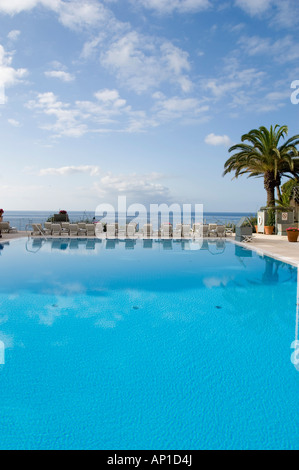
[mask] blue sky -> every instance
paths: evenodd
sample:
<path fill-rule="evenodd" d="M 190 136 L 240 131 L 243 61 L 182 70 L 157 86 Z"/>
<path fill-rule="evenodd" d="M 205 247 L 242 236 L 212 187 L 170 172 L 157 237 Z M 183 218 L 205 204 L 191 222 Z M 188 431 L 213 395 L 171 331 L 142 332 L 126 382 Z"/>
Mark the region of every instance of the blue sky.
<path fill-rule="evenodd" d="M 263 181 L 243 178 L 232 181 L 230 176 L 222 177 L 224 163 L 228 157 L 228 148 L 250 129 L 273 124 L 288 125 L 290 136 L 298 133 L 299 107 L 291 103 L 291 83 L 299 78 L 299 47 L 298 40 L 299 4 L 297 0 L 117 0 L 0 0 L 0 131 L 1 141 L 0 206 L 7 210 L 94 210 L 99 203 L 115 203 L 118 195 L 126 195 L 129 202 L 146 203 L 203 203 L 206 211 L 254 211 L 266 203 Z"/>

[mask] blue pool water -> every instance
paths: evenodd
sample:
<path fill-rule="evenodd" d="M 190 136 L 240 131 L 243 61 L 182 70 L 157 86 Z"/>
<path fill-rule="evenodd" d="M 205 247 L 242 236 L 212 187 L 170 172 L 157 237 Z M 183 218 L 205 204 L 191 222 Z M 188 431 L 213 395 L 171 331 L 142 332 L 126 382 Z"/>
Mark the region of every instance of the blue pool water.
<path fill-rule="evenodd" d="M 120 242 L 56 240 L 45 242 L 17 240 L 8 245 L 0 245 L 0 340 L 5 344 L 5 365 L 0 365 L 0 449 L 145 449 L 149 450 L 240 449 L 298 449 L 299 437 L 298 397 L 299 371 L 291 361 L 291 346 L 295 338 L 297 286 L 297 270 L 293 267 L 225 242 L 205 242 L 201 250 L 193 250 L 189 242 L 154 241 Z"/>

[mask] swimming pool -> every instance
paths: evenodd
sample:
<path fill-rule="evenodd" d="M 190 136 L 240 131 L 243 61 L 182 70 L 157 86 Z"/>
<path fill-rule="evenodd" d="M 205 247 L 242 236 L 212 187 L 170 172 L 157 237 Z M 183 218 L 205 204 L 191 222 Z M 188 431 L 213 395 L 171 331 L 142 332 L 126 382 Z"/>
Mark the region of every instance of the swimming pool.
<path fill-rule="evenodd" d="M 205 241 L 201 251 L 193 250 L 191 242 L 71 240 L 35 241 L 16 240 L 9 245 L 1 245 L 0 322 L 0 340 L 5 344 L 5 365 L 0 365 L 0 449 L 144 449 L 148 450 L 243 449 L 298 449 L 299 435 L 298 400 L 299 372 L 291 361 L 291 345 L 295 338 L 297 285 L 297 269 L 276 260 L 262 256 L 228 242 Z"/>

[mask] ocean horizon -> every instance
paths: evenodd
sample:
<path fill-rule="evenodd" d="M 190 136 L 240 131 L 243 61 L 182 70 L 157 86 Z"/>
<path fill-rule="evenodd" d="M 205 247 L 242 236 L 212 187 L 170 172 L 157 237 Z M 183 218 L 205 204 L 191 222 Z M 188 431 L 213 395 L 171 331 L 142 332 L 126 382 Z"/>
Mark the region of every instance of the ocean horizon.
<path fill-rule="evenodd" d="M 54 212 L 48 211 L 5 211 L 3 219 L 5 221 L 9 221 L 11 226 L 16 227 L 19 231 L 25 230 L 34 223 L 43 223 L 53 216 Z M 257 213 L 253 211 L 251 212 L 204 212 L 203 218 L 205 223 L 229 224 L 230 223 L 235 224 L 243 217 L 248 217 L 253 216 Z M 82 221 L 87 219 L 92 220 L 95 216 L 95 211 L 89 211 L 67 211 L 71 222 L 75 222 Z M 191 221 L 193 224 L 195 217 L 195 213 L 191 212 Z M 140 223 L 147 223 L 146 219 L 141 217 L 140 219 Z M 127 217 L 128 222 L 133 219 L 133 217 Z M 146 218 L 149 219 L 149 211 Z M 97 217 L 96 220 L 100 220 L 102 218 Z M 116 218 L 119 216 L 116 212 Z"/>

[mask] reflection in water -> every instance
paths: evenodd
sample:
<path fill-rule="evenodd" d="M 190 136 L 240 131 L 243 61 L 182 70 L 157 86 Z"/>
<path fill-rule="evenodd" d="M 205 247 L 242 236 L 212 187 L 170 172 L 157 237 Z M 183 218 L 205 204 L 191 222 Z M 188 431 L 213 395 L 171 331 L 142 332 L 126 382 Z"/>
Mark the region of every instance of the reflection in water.
<path fill-rule="evenodd" d="M 127 250 L 134 249 L 136 244 L 136 240 L 132 239 L 126 239 L 125 244 L 125 249 Z"/>
<path fill-rule="evenodd" d="M 279 264 L 281 267 L 281 263 L 271 258 L 265 258 L 265 269 L 264 273 L 262 277 L 262 280 L 264 284 L 274 284 L 279 282 L 279 277 L 278 273 L 279 269 Z"/>
<path fill-rule="evenodd" d="M 50 247 L 51 251 L 84 250 L 95 250 L 97 246 L 102 246 L 107 250 L 113 250 L 118 247 L 124 246 L 126 250 L 134 250 L 137 245 L 147 249 L 153 249 L 160 248 L 166 251 L 170 251 L 176 249 L 180 249 L 183 251 L 198 250 L 209 251 L 212 255 L 225 253 L 226 245 L 226 241 L 221 239 L 217 240 L 205 240 L 195 241 L 191 240 L 151 239 L 105 239 L 107 240 L 99 239 L 47 239 L 38 238 L 34 239 L 29 239 L 26 243 L 26 249 L 28 252 L 35 253 L 44 247 Z"/>
<path fill-rule="evenodd" d="M 214 239 L 216 240 L 210 241 L 208 243 L 208 249 L 211 254 L 215 255 L 224 253 L 226 245 L 224 240 L 220 240 Z"/>
<path fill-rule="evenodd" d="M 221 300 L 226 301 L 232 313 L 242 319 L 244 323 L 257 330 L 262 329 L 273 321 L 272 311 L 280 320 L 285 320 L 288 313 L 284 308 L 277 309 L 275 293 L 280 284 L 293 282 L 296 272 L 293 267 L 274 259 L 255 255 L 251 250 L 237 245 L 232 245 L 224 239 L 203 239 L 201 247 L 201 251 L 210 253 L 203 254 L 203 258 L 210 255 L 223 254 L 229 244 L 232 250 L 227 249 L 226 255 L 222 257 L 224 265 L 231 260 L 228 256 L 234 250 L 236 257 L 243 267 L 238 266 L 239 263 L 235 261 L 236 268 L 227 275 L 225 271 L 214 274 L 205 272 L 199 284 L 210 290 L 217 289 L 221 290 Z M 199 247 L 194 240 L 148 239 L 141 240 L 131 239 L 125 239 L 121 240 L 115 239 L 104 240 L 100 239 L 74 239 L 60 238 L 47 240 L 40 238 L 27 240 L 28 251 L 35 254 L 40 250 L 49 252 L 54 251 L 53 256 L 58 252 L 69 252 L 72 256 L 71 250 L 77 250 L 77 253 L 82 254 L 88 250 L 92 258 L 95 250 L 102 247 L 107 250 L 135 250 L 141 249 L 161 251 L 163 257 L 162 251 L 189 251 Z M 71 294 L 60 289 L 55 285 L 56 292 L 50 294 L 60 298 L 47 303 L 43 309 L 36 309 L 40 317 L 40 321 L 48 325 L 53 323 L 57 317 L 76 307 L 76 303 L 61 304 L 61 297 L 67 297 L 69 303 L 75 288 L 70 289 Z M 299 340 L 298 335 L 299 313 L 299 274 L 298 283 L 295 338 L 291 337 L 288 341 L 288 346 L 292 341 L 292 361 L 299 372 Z M 89 297 L 100 297 L 105 300 L 105 293 L 101 290 L 103 286 L 97 285 L 85 292 L 84 289 L 76 290 Z M 256 308 L 248 310 L 244 316 L 244 310 L 237 308 L 242 305 L 248 306 L 253 300 Z M 261 315 L 266 302 L 270 315 Z M 259 259 L 259 270 L 253 270 L 255 259 Z M 0 255 L 3 250 L 9 243 L 0 243 Z M 211 261 L 211 266 L 215 266 L 218 262 L 217 257 Z M 218 302 L 213 308 L 222 308 L 222 304 Z M 35 280 L 36 291 L 41 287 L 39 283 Z M 98 312 L 98 301 L 95 307 L 95 312 Z M 188 279 L 188 286 L 192 285 L 192 281 Z M 114 259 L 111 252 L 108 259 Z M 249 299 L 252 294 L 254 299 Z M 257 285 L 257 289 L 251 287 Z"/>
<path fill-rule="evenodd" d="M 163 249 L 166 250 L 171 250 L 173 249 L 172 244 L 172 240 L 163 240 Z"/>
<path fill-rule="evenodd" d="M 113 249 L 115 249 L 116 245 L 116 240 L 108 239 L 107 238 L 106 245 L 106 250 Z"/>
<path fill-rule="evenodd" d="M 261 259 L 263 259 L 265 267 L 261 280 L 253 280 L 248 282 L 257 284 L 266 285 L 271 285 L 279 283 L 280 281 L 279 272 L 281 270 L 289 269 L 290 277 L 285 280 L 281 282 L 287 282 L 292 279 L 294 279 L 294 270 L 291 266 L 273 258 L 261 256 Z M 235 256 L 239 258 L 245 269 L 246 265 L 243 258 L 252 258 L 254 253 L 250 250 L 236 245 L 235 248 Z"/>
<path fill-rule="evenodd" d="M 88 240 L 86 244 L 86 249 L 89 250 L 95 250 L 95 246 L 96 244 L 95 240 Z"/>
<path fill-rule="evenodd" d="M 252 258 L 253 254 L 252 251 L 241 246 L 237 245 L 235 245 L 235 256 L 239 257 L 240 258 Z"/>
<path fill-rule="evenodd" d="M 143 248 L 148 249 L 152 249 L 153 245 L 153 240 L 149 239 L 145 239 L 144 241 L 143 239 Z"/>
<path fill-rule="evenodd" d="M 55 249 L 62 250 L 66 250 L 68 247 L 68 242 L 66 242 L 59 240 L 54 240 L 53 239 L 51 247 L 53 251 Z"/>
<path fill-rule="evenodd" d="M 2 244 L 1 242 L 0 247 L 0 254 L 1 256 L 1 251 L 4 250 L 4 247 L 10 244 L 8 243 Z"/>
<path fill-rule="evenodd" d="M 74 239 L 75 240 L 71 240 L 69 246 L 70 249 L 77 249 L 79 248 L 79 244 L 78 240 Z"/>
<path fill-rule="evenodd" d="M 209 245 L 207 240 L 205 240 L 207 239 L 203 240 L 202 248 L 201 249 L 203 250 L 207 250 L 208 252 L 209 248 Z"/>

